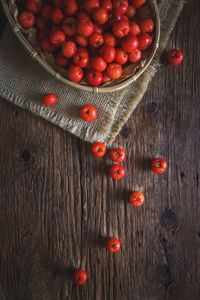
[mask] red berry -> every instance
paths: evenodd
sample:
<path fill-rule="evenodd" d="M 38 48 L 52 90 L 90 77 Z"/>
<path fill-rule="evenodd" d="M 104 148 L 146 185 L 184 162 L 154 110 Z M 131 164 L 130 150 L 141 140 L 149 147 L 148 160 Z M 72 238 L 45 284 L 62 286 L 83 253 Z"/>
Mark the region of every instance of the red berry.
<path fill-rule="evenodd" d="M 101 157 L 105 155 L 106 151 L 106 147 L 104 143 L 100 142 L 97 142 L 93 143 L 93 144 L 91 148 L 92 153 L 97 157 Z"/>
<path fill-rule="evenodd" d="M 103 34 L 104 40 L 104 44 L 107 45 L 114 47 L 116 46 L 116 39 L 113 34 L 109 33 L 105 33 Z"/>
<path fill-rule="evenodd" d="M 160 174 L 164 173 L 167 168 L 167 162 L 162 158 L 156 158 L 152 160 L 152 171 L 158 174 Z"/>
<path fill-rule="evenodd" d="M 151 19 L 144 19 L 146 20 L 142 20 L 140 23 L 140 27 L 142 32 L 144 33 L 148 32 L 152 32 L 154 28 L 154 21 Z"/>
<path fill-rule="evenodd" d="M 107 65 L 106 61 L 101 57 L 92 57 L 90 60 L 91 68 L 99 72 L 103 72 L 106 69 Z"/>
<path fill-rule="evenodd" d="M 123 37 L 127 36 L 130 30 L 130 27 L 128 22 L 123 20 L 120 21 L 118 21 L 118 22 L 114 24 L 112 31 L 113 29 L 113 33 L 116 37 L 120 38 L 124 38 Z"/>
<path fill-rule="evenodd" d="M 136 8 L 130 5 L 129 4 L 127 11 L 126 10 L 126 14 L 129 18 L 133 18 L 131 17 L 135 16 L 136 12 Z"/>
<path fill-rule="evenodd" d="M 95 9 L 100 7 L 100 3 L 99 0 L 85 0 L 83 4 L 83 7 L 85 11 L 89 14 L 91 14 L 94 10 Z"/>
<path fill-rule="evenodd" d="M 152 43 L 152 37 L 147 33 L 142 33 L 138 35 L 138 39 L 139 43 L 138 47 L 140 50 L 144 50 L 148 48 Z"/>
<path fill-rule="evenodd" d="M 112 1 L 110 0 L 101 0 L 101 7 L 105 9 L 107 10 L 105 11 L 109 11 L 108 12 L 112 10 Z"/>
<path fill-rule="evenodd" d="M 136 63 L 137 62 L 141 59 L 141 51 L 139 49 L 135 49 L 133 52 L 129 53 L 129 56 L 128 57 L 130 62 Z"/>
<path fill-rule="evenodd" d="M 88 45 L 88 38 L 83 36 L 79 34 L 76 34 L 75 36 L 75 40 L 80 46 L 87 47 Z"/>
<path fill-rule="evenodd" d="M 117 13 L 121 14 L 125 14 L 128 8 L 128 0 L 113 0 L 113 8 Z"/>
<path fill-rule="evenodd" d="M 76 19 L 72 17 L 67 17 L 63 19 L 62 25 L 62 29 L 68 37 L 74 36 L 76 33 Z"/>
<path fill-rule="evenodd" d="M 90 85 L 94 86 L 98 86 L 102 83 L 103 77 L 102 79 L 102 74 L 99 72 L 95 70 L 90 70 L 92 71 L 88 71 L 86 74 L 86 80 Z"/>
<path fill-rule="evenodd" d="M 73 16 L 78 12 L 78 8 L 77 4 L 75 0 L 64 0 L 63 7 L 63 9 L 66 15 L 69 16 Z"/>
<path fill-rule="evenodd" d="M 96 8 L 93 12 L 92 17 L 93 15 L 93 20 L 99 24 L 102 25 L 108 20 L 108 15 L 107 11 L 103 8 Z"/>
<path fill-rule="evenodd" d="M 132 3 L 133 7 L 138 8 L 145 4 L 146 0 L 132 0 Z"/>
<path fill-rule="evenodd" d="M 98 33 L 93 33 L 89 38 L 89 42 L 90 46 L 94 48 L 99 48 L 102 44 L 103 46 L 104 40 L 104 39 L 102 35 Z"/>
<path fill-rule="evenodd" d="M 51 12 L 51 20 L 53 23 L 54 24 L 60 25 L 61 24 L 64 17 L 64 16 L 61 9 L 59 8 L 54 8 Z"/>
<path fill-rule="evenodd" d="M 111 159 L 115 162 L 116 162 L 120 163 L 124 161 L 126 156 L 125 151 L 121 148 L 115 148 L 117 149 L 113 149 L 111 152 Z"/>
<path fill-rule="evenodd" d="M 74 64 L 82 68 L 86 67 L 88 65 L 89 61 L 89 57 L 88 53 L 86 49 L 82 47 L 78 48 L 76 53 L 74 54 L 73 59 Z"/>
<path fill-rule="evenodd" d="M 110 63 L 107 69 L 107 74 L 113 79 L 117 79 L 121 77 L 122 73 L 122 68 L 120 64 L 115 63 L 111 63 L 111 65 Z"/>
<path fill-rule="evenodd" d="M 42 1 L 40 0 L 28 0 L 27 3 L 27 9 L 34 14 L 38 14 L 40 11 L 42 7 Z"/>
<path fill-rule="evenodd" d="M 115 61 L 119 64 L 125 64 L 128 60 L 129 57 L 127 53 L 122 49 L 117 48 L 119 49 L 116 50 L 116 54 Z"/>
<path fill-rule="evenodd" d="M 94 27 L 91 21 L 91 20 L 86 17 L 84 18 L 78 19 L 77 27 L 77 31 L 79 34 L 84 36 L 87 37 L 91 35 L 93 33 Z"/>
<path fill-rule="evenodd" d="M 137 37 L 133 35 L 127 35 L 129 36 L 125 38 L 122 42 L 122 47 L 124 50 L 124 51 L 128 52 L 132 52 L 137 48 L 138 48 L 139 43 Z"/>
<path fill-rule="evenodd" d="M 56 49 L 50 42 L 48 37 L 45 37 L 41 39 L 40 44 L 41 47 L 44 52 L 46 52 L 51 53 L 55 51 Z"/>
<path fill-rule="evenodd" d="M 43 104 L 46 106 L 50 106 L 56 103 L 57 100 L 56 95 L 52 94 L 46 94 L 42 99 Z"/>
<path fill-rule="evenodd" d="M 101 47 L 99 51 L 100 56 L 102 56 L 107 63 L 109 63 L 115 60 L 116 52 L 115 48 L 111 46 L 107 45 L 105 45 Z"/>
<path fill-rule="evenodd" d="M 120 250 L 120 241 L 118 239 L 114 238 L 109 238 L 106 243 L 106 248 L 108 252 L 113 253 L 114 253 Z"/>
<path fill-rule="evenodd" d="M 60 31 L 55 31 L 51 33 L 49 37 L 49 39 L 52 45 L 56 47 L 60 47 L 65 41 L 66 38 L 64 32 Z"/>
<path fill-rule="evenodd" d="M 80 113 L 81 120 L 82 119 L 85 121 L 90 122 L 96 118 L 97 113 L 96 108 L 90 105 L 85 105 L 81 108 Z"/>
<path fill-rule="evenodd" d="M 92 24 L 94 25 L 94 29 L 93 33 L 95 33 L 102 34 L 103 32 L 103 27 L 101 25 L 97 24 Z"/>
<path fill-rule="evenodd" d="M 81 285 L 87 280 L 87 274 L 84 270 L 80 269 L 76 271 L 75 270 L 73 277 L 76 284 Z"/>
<path fill-rule="evenodd" d="M 182 62 L 183 58 L 183 54 L 180 50 L 176 49 L 172 49 L 174 50 L 169 51 L 167 55 L 168 60 L 171 65 L 175 66 L 179 65 Z"/>
<path fill-rule="evenodd" d="M 125 170 L 124 167 L 118 164 L 115 164 L 110 167 L 110 172 L 109 170 L 110 175 L 113 179 L 118 180 L 122 178 L 122 176 L 123 178 L 125 174 Z"/>
<path fill-rule="evenodd" d="M 130 23 L 130 34 L 135 35 L 137 35 L 141 33 L 141 30 L 139 25 L 134 21 L 133 21 L 131 22 Z"/>
<path fill-rule="evenodd" d="M 24 28 L 30 28 L 34 25 L 35 21 L 35 16 L 30 12 L 25 11 L 23 12 L 19 15 L 19 21 L 20 25 Z"/>
<path fill-rule="evenodd" d="M 81 81 L 84 75 L 84 73 L 82 69 L 83 68 L 81 68 L 77 66 L 73 66 L 73 65 L 69 67 L 68 70 L 68 77 L 71 81 L 76 82 L 77 82 Z"/>
<path fill-rule="evenodd" d="M 144 196 L 141 192 L 137 191 L 134 191 L 130 196 L 130 203 L 134 206 L 141 206 L 143 204 L 144 200 Z"/>
<path fill-rule="evenodd" d="M 69 62 L 68 58 L 65 57 L 65 55 L 64 57 L 62 53 L 58 53 L 55 57 L 55 61 L 58 66 L 59 64 L 59 66 L 64 68 L 68 66 Z"/>
<path fill-rule="evenodd" d="M 105 84 L 111 81 L 112 79 L 107 73 L 105 70 L 102 74 L 103 78 L 103 79 L 102 83 Z"/>
<path fill-rule="evenodd" d="M 73 56 L 75 53 L 77 49 L 76 50 L 76 46 L 74 42 L 70 41 L 67 41 L 63 43 L 62 46 L 62 53 L 65 57 L 69 58 Z"/>

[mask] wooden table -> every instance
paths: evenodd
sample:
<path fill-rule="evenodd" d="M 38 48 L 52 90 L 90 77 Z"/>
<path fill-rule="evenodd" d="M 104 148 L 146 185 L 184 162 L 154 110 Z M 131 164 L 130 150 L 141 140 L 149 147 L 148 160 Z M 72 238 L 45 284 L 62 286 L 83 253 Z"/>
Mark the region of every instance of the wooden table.
<path fill-rule="evenodd" d="M 196 300 L 200 299 L 200 240 L 199 169 L 200 141 L 199 137 L 200 123 L 200 64 L 199 53 L 200 47 L 199 0 L 186 4 L 168 44 L 168 50 L 176 46 L 184 51 L 184 63 L 178 67 L 172 67 L 163 63 L 152 81 L 145 96 L 115 141 L 114 146 L 120 145 L 127 151 L 127 158 L 124 164 L 127 173 L 124 179 L 114 182 L 108 175 L 109 159 L 95 159 L 90 152 L 90 146 L 55 126 L 0 98 L 0 160 L 1 164 L 0 181 L 0 299 L 27 300 L 65 300 L 69 299 L 102 300 Z M 157 156 L 163 156 L 168 162 L 169 167 L 164 175 L 155 175 L 149 168 L 150 159 Z M 142 208 L 131 207 L 128 199 L 130 192 L 139 188 L 145 195 L 145 202 Z M 121 244 L 121 250 L 113 256 L 105 251 L 105 239 L 111 236 L 119 237 Z M 80 267 L 84 268 L 88 274 L 88 282 L 80 287 L 76 286 L 71 279 L 73 270 Z"/>

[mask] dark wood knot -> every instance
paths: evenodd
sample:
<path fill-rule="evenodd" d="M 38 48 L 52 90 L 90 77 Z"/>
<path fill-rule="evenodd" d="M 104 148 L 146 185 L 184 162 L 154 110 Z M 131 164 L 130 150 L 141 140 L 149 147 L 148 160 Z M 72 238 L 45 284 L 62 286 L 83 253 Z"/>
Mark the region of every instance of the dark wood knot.
<path fill-rule="evenodd" d="M 161 265 L 158 265 L 157 272 L 159 278 L 163 285 L 166 287 L 172 282 L 172 276 L 171 271 L 169 265 L 165 264 Z"/>
<path fill-rule="evenodd" d="M 176 225 L 177 221 L 177 217 L 175 212 L 170 209 L 166 210 L 162 213 L 162 214 L 160 218 L 160 220 L 161 224 L 165 227 L 171 227 L 175 225 Z"/>
<path fill-rule="evenodd" d="M 30 158 L 30 152 L 25 150 L 25 151 L 20 152 L 18 155 L 19 160 L 22 161 L 28 161 Z"/>
<path fill-rule="evenodd" d="M 131 133 L 131 129 L 128 127 L 124 126 L 121 131 L 121 135 L 125 138 L 129 138 L 128 137 Z"/>
<path fill-rule="evenodd" d="M 154 103 L 148 103 L 145 108 L 145 112 L 150 113 L 152 113 L 156 111 L 157 109 L 157 104 L 153 102 Z"/>

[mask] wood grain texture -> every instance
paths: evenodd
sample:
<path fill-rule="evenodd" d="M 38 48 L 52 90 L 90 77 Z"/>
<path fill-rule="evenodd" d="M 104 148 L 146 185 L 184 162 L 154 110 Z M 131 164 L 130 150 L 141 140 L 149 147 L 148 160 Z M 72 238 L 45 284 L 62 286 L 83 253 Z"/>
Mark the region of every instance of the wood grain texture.
<path fill-rule="evenodd" d="M 113 300 L 200 300 L 200 215 L 199 164 L 200 142 L 199 136 L 200 122 L 199 85 L 200 75 L 200 63 L 198 55 L 200 47 L 200 27 L 199 23 L 200 11 L 199 1 L 195 0 L 186 4 L 169 42 L 167 50 L 176 47 L 184 51 L 184 63 L 176 68 L 167 65 L 164 59 L 144 98 L 116 140 L 114 146 L 121 146 L 127 151 L 127 158 L 124 164 L 127 174 L 120 182 L 114 182 L 108 175 L 108 169 L 111 163 L 109 155 L 104 159 L 95 159 L 90 152 L 90 145 L 83 142 L 53 125 L 1 99 L 0 106 L 0 232 L 0 299 L 23 300 Z M 160 176 L 152 173 L 149 167 L 150 160 L 156 156 L 165 156 L 169 166 L 167 172 Z M 140 208 L 132 208 L 128 201 L 129 193 L 138 188 L 145 194 L 145 204 Z M 122 250 L 112 256 L 105 251 L 105 239 L 111 236 L 119 237 Z M 84 285 L 78 288 L 71 279 L 73 271 L 81 266 L 88 272 L 88 282 Z"/>

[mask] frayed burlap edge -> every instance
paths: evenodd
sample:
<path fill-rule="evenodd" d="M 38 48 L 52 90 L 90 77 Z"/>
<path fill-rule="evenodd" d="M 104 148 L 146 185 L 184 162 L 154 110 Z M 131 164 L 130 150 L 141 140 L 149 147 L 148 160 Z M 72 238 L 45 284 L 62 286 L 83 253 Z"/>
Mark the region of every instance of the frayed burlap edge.
<path fill-rule="evenodd" d="M 105 140 L 107 144 L 111 145 L 115 138 L 117 136 L 121 129 L 137 106 L 142 98 L 147 88 L 149 83 L 154 75 L 160 62 L 160 57 L 164 50 L 168 41 L 170 35 L 174 27 L 183 7 L 185 1 L 180 0 L 178 1 L 172 1 L 168 14 L 168 19 L 164 20 L 161 26 L 161 32 L 160 45 L 152 62 L 144 74 L 139 77 L 136 82 L 131 85 L 130 94 L 128 97 L 128 101 L 125 110 L 121 116 L 113 125 L 110 130 L 110 131 Z M 162 5 L 162 3 L 159 4 Z"/>

